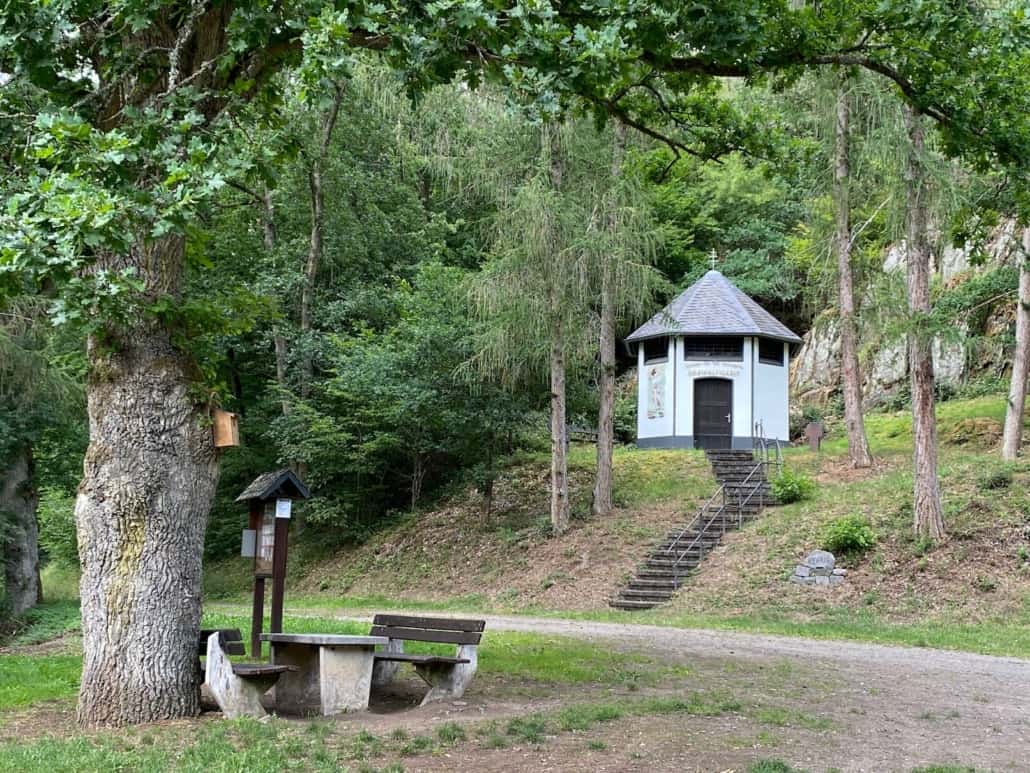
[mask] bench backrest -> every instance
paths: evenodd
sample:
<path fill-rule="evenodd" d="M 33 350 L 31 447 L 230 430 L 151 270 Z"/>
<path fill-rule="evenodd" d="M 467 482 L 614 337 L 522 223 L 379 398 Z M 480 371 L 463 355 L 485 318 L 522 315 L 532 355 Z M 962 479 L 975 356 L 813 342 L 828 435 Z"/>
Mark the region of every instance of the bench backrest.
<path fill-rule="evenodd" d="M 245 646 L 242 640 L 242 635 L 240 629 L 201 629 L 198 644 L 198 656 L 206 656 L 208 638 L 215 633 L 219 633 L 219 643 L 224 653 L 228 655 L 246 655 Z"/>
<path fill-rule="evenodd" d="M 396 639 L 437 643 L 448 643 L 462 645 L 475 645 L 479 644 L 486 621 L 448 618 L 436 618 L 383 614 L 374 616 L 370 636 L 383 636 Z"/>

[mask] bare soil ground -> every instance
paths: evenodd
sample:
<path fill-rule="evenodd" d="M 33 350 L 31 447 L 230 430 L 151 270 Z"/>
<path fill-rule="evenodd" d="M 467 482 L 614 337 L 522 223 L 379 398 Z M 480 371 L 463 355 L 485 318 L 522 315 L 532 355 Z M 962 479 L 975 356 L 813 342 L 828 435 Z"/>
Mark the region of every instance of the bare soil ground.
<path fill-rule="evenodd" d="M 693 691 L 716 691 L 737 697 L 741 709 L 713 717 L 678 714 L 624 718 L 579 732 L 558 733 L 545 742 L 492 750 L 473 740 L 440 754 L 399 759 L 406 770 L 703 771 L 743 770 L 755 760 L 777 758 L 810 771 L 902 771 L 933 764 L 953 764 L 991 770 L 1030 771 L 1030 661 L 944 651 L 747 634 L 567 620 L 487 616 L 488 628 L 564 635 L 608 642 L 613 647 L 691 666 L 692 674 L 685 682 L 654 693 L 683 696 Z M 346 719 L 355 729 L 372 725 L 373 732 L 428 727 L 443 721 L 487 720 L 558 708 L 562 704 L 595 700 L 634 702 L 649 692 L 606 693 L 599 687 L 500 702 L 490 699 L 491 685 L 477 683 L 462 702 Z"/>

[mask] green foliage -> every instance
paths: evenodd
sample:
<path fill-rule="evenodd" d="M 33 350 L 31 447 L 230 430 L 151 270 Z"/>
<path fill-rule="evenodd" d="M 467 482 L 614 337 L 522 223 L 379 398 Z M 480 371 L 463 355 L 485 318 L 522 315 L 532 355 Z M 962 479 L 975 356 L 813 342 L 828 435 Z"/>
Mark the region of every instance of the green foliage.
<path fill-rule="evenodd" d="M 709 255 L 714 250 L 722 260 L 718 268 L 743 290 L 766 304 L 781 307 L 797 297 L 800 285 L 792 267 L 785 262 L 789 235 L 798 225 L 804 213 L 802 203 L 789 179 L 778 174 L 772 165 L 754 164 L 737 155 L 730 156 L 719 166 L 693 161 L 680 163 L 663 179 L 659 176 L 668 163 L 667 151 L 659 151 L 648 160 L 647 170 L 651 177 L 651 188 L 656 216 L 663 230 L 662 246 L 657 262 L 658 267 L 680 288 L 692 283 L 710 268 Z"/>
<path fill-rule="evenodd" d="M 40 492 L 39 506 L 37 512 L 39 527 L 39 544 L 48 559 L 69 567 L 78 566 L 78 553 L 74 515 L 75 497 L 53 488 L 46 488 Z"/>
<path fill-rule="evenodd" d="M 786 467 L 771 481 L 771 491 L 781 503 L 788 504 L 810 498 L 816 489 L 813 481 L 803 474 Z"/>
<path fill-rule="evenodd" d="M 827 524 L 822 537 L 822 547 L 836 555 L 853 556 L 861 554 L 869 550 L 876 542 L 876 535 L 867 519 L 861 516 L 849 515 L 834 520 Z"/>

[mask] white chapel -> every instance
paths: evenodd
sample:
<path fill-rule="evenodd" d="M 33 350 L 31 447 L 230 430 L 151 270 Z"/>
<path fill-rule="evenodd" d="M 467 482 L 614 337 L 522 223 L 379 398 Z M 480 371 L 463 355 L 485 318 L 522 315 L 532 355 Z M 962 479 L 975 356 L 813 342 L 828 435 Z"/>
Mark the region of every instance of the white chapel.
<path fill-rule="evenodd" d="M 757 437 L 789 441 L 788 408 L 788 376 L 791 345 L 801 344 L 800 338 L 715 270 L 711 270 L 627 338 L 627 344 L 637 347 L 638 375 L 637 445 L 646 448 L 751 449 Z"/>

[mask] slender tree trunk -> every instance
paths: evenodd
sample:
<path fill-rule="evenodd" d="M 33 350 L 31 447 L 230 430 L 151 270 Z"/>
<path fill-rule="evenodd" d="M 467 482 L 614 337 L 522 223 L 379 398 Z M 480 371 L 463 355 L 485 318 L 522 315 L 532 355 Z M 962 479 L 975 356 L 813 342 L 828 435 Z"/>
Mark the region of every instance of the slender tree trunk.
<path fill-rule="evenodd" d="M 612 510 L 615 383 L 616 371 L 616 318 L 613 269 L 610 261 L 606 261 L 602 268 L 599 325 L 600 370 L 598 380 L 599 402 L 597 433 L 597 457 L 596 474 L 592 500 L 592 514 L 599 516 L 607 515 Z M 624 123 L 616 122 L 611 170 L 613 191 L 617 191 L 621 174 L 625 143 L 626 129 Z M 618 199 L 617 195 L 612 197 L 607 227 L 612 232 L 618 227 L 616 210 Z"/>
<path fill-rule="evenodd" d="M 332 138 L 344 92 L 343 83 L 335 83 L 332 103 L 320 121 L 319 145 L 309 171 L 309 184 L 311 199 L 312 220 L 308 254 L 305 264 L 300 313 L 300 327 L 305 346 L 302 358 L 302 373 L 301 394 L 306 397 L 310 392 L 310 384 L 313 374 L 310 334 L 312 329 L 312 313 L 315 285 L 323 254 L 324 228 L 324 203 L 323 174 L 325 161 Z"/>
<path fill-rule="evenodd" d="M 551 416 L 551 521 L 554 534 L 561 534 L 567 531 L 569 520 L 567 457 L 566 374 L 564 342 L 563 312 L 557 278 L 552 278 L 549 301 L 550 312 L 553 319 L 550 359 Z M 549 124 L 544 128 L 548 151 L 552 186 L 557 193 L 562 190 L 563 166 L 560 147 L 560 128 L 555 124 Z M 558 228 L 556 217 L 553 228 Z"/>
<path fill-rule="evenodd" d="M 4 575 L 4 596 L 7 607 L 6 611 L 15 617 L 43 601 L 39 574 L 38 529 L 37 513 L 38 497 L 33 485 L 34 479 L 33 459 L 30 445 L 25 445 L 16 452 L 0 479 L 0 520 L 7 520 L 7 534 L 3 545 Z"/>
<path fill-rule="evenodd" d="M 554 534 L 562 534 L 567 530 L 569 522 L 569 513 L 567 459 L 566 386 L 565 360 L 562 322 L 558 319 L 552 331 L 550 366 L 551 401 L 551 443 L 552 447 L 551 460 L 551 522 Z"/>
<path fill-rule="evenodd" d="M 75 510 L 82 575 L 80 586 L 84 657 L 77 719 L 84 726 L 120 726 L 195 715 L 199 709 L 197 650 L 201 605 L 201 568 L 205 528 L 218 477 L 218 465 L 207 407 L 197 403 L 192 387 L 198 373 L 192 358 L 174 345 L 172 332 L 157 321 L 144 318 L 123 329 L 112 329 L 88 342 L 89 373 L 87 387 L 90 438 Z M 183 240 L 171 237 L 136 248 L 126 261 L 104 261 L 102 268 L 134 267 L 153 297 L 177 296 L 182 272 Z"/>
<path fill-rule="evenodd" d="M 281 403 L 281 411 L 284 416 L 288 416 L 291 412 L 289 401 L 286 397 L 288 389 L 287 379 L 288 361 L 288 352 L 286 337 L 281 328 L 277 328 L 273 334 L 273 338 L 276 369 L 276 382 L 282 396 Z M 273 253 L 277 245 L 277 230 L 274 205 L 271 190 L 266 187 L 261 194 L 262 213 L 261 217 L 264 247 L 268 253 Z"/>
<path fill-rule="evenodd" d="M 1023 229 L 1023 253 L 1020 265 L 1020 275 L 1016 317 L 1016 336 L 1008 402 L 1002 442 L 1002 457 L 1006 460 L 1016 460 L 1022 443 L 1023 417 L 1026 397 L 1028 376 L 1030 369 L 1030 226 Z"/>
<path fill-rule="evenodd" d="M 924 128 L 920 115 L 910 106 L 905 104 L 905 117 L 910 143 L 905 171 L 906 213 L 907 284 L 911 329 L 908 335 L 908 352 L 912 399 L 914 455 L 914 530 L 917 536 L 937 541 L 945 535 L 937 467 L 937 438 L 932 347 L 932 336 L 924 324 L 930 312 L 930 251 L 927 234 L 926 178 L 923 167 L 924 143 Z"/>
<path fill-rule="evenodd" d="M 848 76 L 845 72 L 841 77 L 837 98 L 835 141 L 834 195 L 836 212 L 835 246 L 838 260 L 841 343 L 841 370 L 845 420 L 847 430 L 849 454 L 852 466 L 860 468 L 871 467 L 872 459 L 864 425 L 861 376 L 857 347 L 857 331 L 851 259 L 852 247 L 849 194 L 850 176 L 850 100 L 848 92 Z"/>

